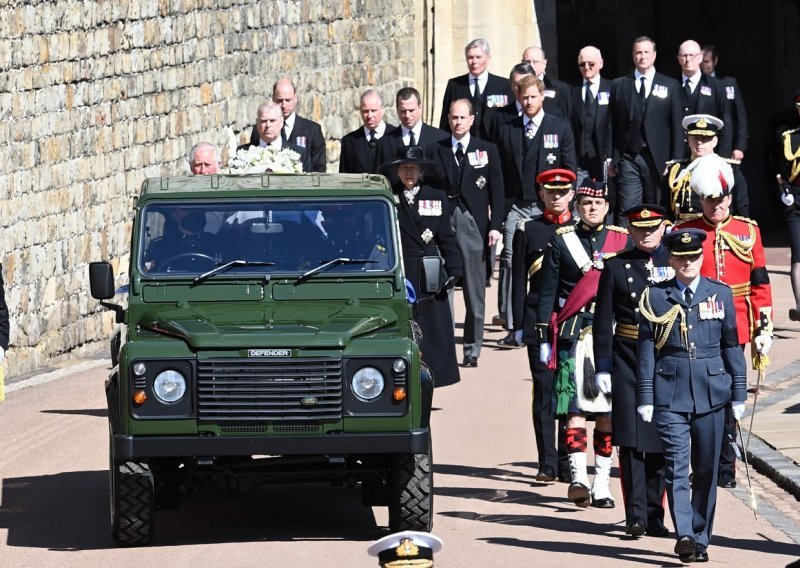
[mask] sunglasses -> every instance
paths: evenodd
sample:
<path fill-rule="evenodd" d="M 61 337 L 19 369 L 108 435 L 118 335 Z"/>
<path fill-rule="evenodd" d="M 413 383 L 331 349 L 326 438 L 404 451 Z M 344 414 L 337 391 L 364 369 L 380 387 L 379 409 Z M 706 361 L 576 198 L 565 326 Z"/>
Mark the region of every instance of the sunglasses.
<path fill-rule="evenodd" d="M 581 68 L 589 67 L 590 68 L 594 68 L 596 65 L 596 63 L 594 62 L 581 62 L 577 65 Z"/>

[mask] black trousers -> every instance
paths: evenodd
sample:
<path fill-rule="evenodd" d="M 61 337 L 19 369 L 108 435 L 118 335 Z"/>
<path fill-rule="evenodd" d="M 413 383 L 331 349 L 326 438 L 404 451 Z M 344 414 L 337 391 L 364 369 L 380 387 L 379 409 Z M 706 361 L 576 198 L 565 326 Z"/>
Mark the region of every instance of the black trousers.
<path fill-rule="evenodd" d="M 729 403 L 725 408 L 724 413 L 724 422 L 723 433 L 718 470 L 718 477 L 726 476 L 735 477 L 735 466 L 736 456 L 734 448 L 737 430 L 735 416 Z"/>
<path fill-rule="evenodd" d="M 558 436 L 556 436 L 555 402 L 553 398 L 553 389 L 554 371 L 549 369 L 539 359 L 539 345 L 526 345 L 533 384 L 532 415 L 538 458 L 539 469 L 550 468 L 560 477 L 569 478 L 569 463 L 567 455 L 565 436 L 566 432 L 566 423 L 558 425 Z"/>
<path fill-rule="evenodd" d="M 647 526 L 651 528 L 654 524 L 663 524 L 665 512 L 663 504 L 666 487 L 664 476 L 664 469 L 665 463 L 663 454 L 638 452 L 635 448 L 620 446 L 619 451 L 619 462 L 625 509 L 626 521 L 631 521 L 634 517 L 644 520 Z"/>

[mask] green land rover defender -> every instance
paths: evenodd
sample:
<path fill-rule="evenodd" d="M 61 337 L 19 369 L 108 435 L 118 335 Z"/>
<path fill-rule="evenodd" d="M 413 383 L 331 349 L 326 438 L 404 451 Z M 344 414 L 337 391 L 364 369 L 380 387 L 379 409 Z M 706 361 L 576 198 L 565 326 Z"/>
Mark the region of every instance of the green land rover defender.
<path fill-rule="evenodd" d="M 433 485 L 429 420 L 434 381 L 421 359 L 417 332 L 404 276 L 394 198 L 384 177 L 367 175 L 267 174 L 151 178 L 145 181 L 136 203 L 131 242 L 127 307 L 109 302 L 115 296 L 115 276 L 109 262 L 90 264 L 91 294 L 114 313 L 121 326 L 121 343 L 106 385 L 110 438 L 110 488 L 112 536 L 119 545 L 145 545 L 154 537 L 156 510 L 177 507 L 185 490 L 210 489 L 244 493 L 264 483 L 332 482 L 360 488 L 364 505 L 388 505 L 391 530 L 431 530 Z M 425 290 L 434 291 L 441 285 L 432 269 Z"/>

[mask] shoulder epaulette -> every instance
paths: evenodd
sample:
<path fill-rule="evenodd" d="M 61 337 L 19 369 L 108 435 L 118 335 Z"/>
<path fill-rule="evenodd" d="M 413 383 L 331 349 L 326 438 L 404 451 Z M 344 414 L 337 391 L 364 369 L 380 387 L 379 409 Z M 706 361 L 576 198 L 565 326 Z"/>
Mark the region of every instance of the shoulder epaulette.
<path fill-rule="evenodd" d="M 784 131 L 781 135 L 781 137 L 785 137 L 785 136 L 793 134 L 799 131 L 800 131 L 800 127 L 792 129 L 791 129 Z"/>
<path fill-rule="evenodd" d="M 668 166 L 676 164 L 684 164 L 689 162 L 689 160 L 687 159 L 682 159 L 678 160 L 670 160 L 664 163 L 667 167 Z"/>
<path fill-rule="evenodd" d="M 728 158 L 723 158 L 723 160 L 730 164 L 735 165 L 739 165 L 741 164 L 741 160 L 737 160 Z"/>
<path fill-rule="evenodd" d="M 708 278 L 709 281 L 713 283 L 723 285 L 723 286 L 730 287 L 727 283 L 712 278 Z"/>
<path fill-rule="evenodd" d="M 751 224 L 755 226 L 758 226 L 757 222 L 753 219 L 742 216 L 734 215 L 733 214 L 732 218 Z"/>
<path fill-rule="evenodd" d="M 628 234 L 628 230 L 626 228 L 614 225 L 606 225 L 609 230 L 625 234 Z"/>
<path fill-rule="evenodd" d="M 523 218 L 518 221 L 516 226 L 516 230 L 524 230 L 525 224 L 528 222 L 534 220 L 530 218 Z"/>
<path fill-rule="evenodd" d="M 561 235 L 570 232 L 574 232 L 575 230 L 575 226 L 576 225 L 572 224 L 571 225 L 567 225 L 560 227 L 556 229 L 556 235 Z"/>

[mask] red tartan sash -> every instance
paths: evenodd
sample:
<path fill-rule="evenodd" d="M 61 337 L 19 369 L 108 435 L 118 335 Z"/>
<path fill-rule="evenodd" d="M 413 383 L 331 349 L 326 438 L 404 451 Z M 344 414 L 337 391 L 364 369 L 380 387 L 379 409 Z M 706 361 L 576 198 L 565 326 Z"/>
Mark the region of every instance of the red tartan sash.
<path fill-rule="evenodd" d="M 557 369 L 557 346 L 558 326 L 583 309 L 597 294 L 601 270 L 592 266 L 578 282 L 567 298 L 563 307 L 558 313 L 554 312 L 550 316 L 549 328 L 552 335 L 552 347 L 551 354 L 548 364 L 548 369 Z M 624 248 L 627 243 L 628 234 L 613 231 L 609 231 L 600 253 L 607 253 L 617 252 Z"/>

